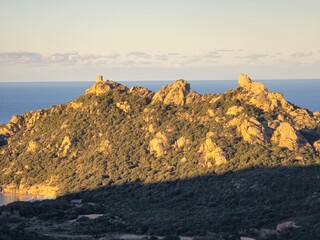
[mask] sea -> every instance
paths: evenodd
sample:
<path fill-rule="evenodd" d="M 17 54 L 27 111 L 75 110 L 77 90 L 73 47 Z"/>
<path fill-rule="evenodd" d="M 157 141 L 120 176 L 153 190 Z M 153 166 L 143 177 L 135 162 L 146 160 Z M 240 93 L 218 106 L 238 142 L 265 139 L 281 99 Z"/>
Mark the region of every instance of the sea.
<path fill-rule="evenodd" d="M 13 115 L 20 115 L 26 112 L 36 110 L 71 101 L 84 94 L 85 90 L 91 86 L 94 82 L 86 81 L 88 82 L 0 82 L 0 124 L 7 123 Z M 259 80 L 265 84 L 269 91 L 278 92 L 283 93 L 285 99 L 294 104 L 302 108 L 306 108 L 312 111 L 320 111 L 320 79 L 306 80 Z M 191 90 L 196 91 L 202 94 L 211 93 L 222 93 L 238 86 L 237 80 L 194 80 L 190 82 L 191 86 Z M 163 86 L 174 81 L 118 81 L 128 86 L 143 86 L 153 91 L 157 91 Z"/>
<path fill-rule="evenodd" d="M 33 111 L 57 105 L 71 101 L 84 94 L 86 89 L 95 83 L 91 81 L 83 82 L 73 82 L 0 82 L 0 124 L 4 124 L 8 122 L 13 115 L 20 115 L 29 111 Z M 320 111 L 320 79 L 301 79 L 299 80 L 258 80 L 265 84 L 269 91 L 282 93 L 286 100 L 302 108 L 306 108 L 312 111 Z M 190 83 L 192 90 L 202 94 L 213 93 L 223 93 L 238 86 L 237 80 L 191 80 Z M 118 81 L 128 86 L 142 86 L 154 91 L 158 91 L 161 87 L 175 81 Z M 6 195 L 0 194 L 0 206 L 15 201 L 28 201 L 34 198 L 31 196 L 24 196 Z"/>
<path fill-rule="evenodd" d="M 21 194 L 16 194 L 7 193 L 3 194 L 0 194 L 0 206 L 6 205 L 13 202 L 20 201 L 40 201 L 46 199 L 54 199 L 51 197 L 37 196 L 33 195 Z"/>

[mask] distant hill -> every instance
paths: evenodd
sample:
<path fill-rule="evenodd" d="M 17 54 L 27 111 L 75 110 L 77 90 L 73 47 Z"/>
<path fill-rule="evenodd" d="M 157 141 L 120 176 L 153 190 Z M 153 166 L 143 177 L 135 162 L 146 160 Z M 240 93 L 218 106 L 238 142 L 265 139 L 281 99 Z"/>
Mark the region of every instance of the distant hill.
<path fill-rule="evenodd" d="M 252 81 L 248 76 L 242 74 L 239 78 L 239 87 L 222 94 L 209 94 L 201 95 L 190 90 L 190 84 L 182 79 L 164 87 L 155 93 L 141 87 L 133 87 L 129 89 L 125 86 L 111 81 L 104 81 L 99 77 L 94 85 L 86 91 L 86 94 L 71 102 L 38 111 L 26 113 L 21 116 L 14 116 L 8 124 L 0 126 L 0 165 L 1 169 L 0 182 L 3 192 L 27 193 L 53 196 L 113 184 L 121 184 L 136 181 L 148 183 L 182 179 L 209 173 L 221 173 L 243 169 L 254 166 L 303 166 L 318 163 L 320 146 L 320 113 L 301 109 L 286 101 L 280 93 L 269 92 L 262 83 Z"/>
<path fill-rule="evenodd" d="M 105 81 L 99 76 L 95 84 L 76 100 L 57 106 L 13 117 L 9 123 L 0 126 L 0 185 L 3 192 L 36 194 L 50 196 L 64 196 L 56 200 L 37 203 L 16 203 L 0 208 L 0 228 L 9 239 L 14 235 L 5 231 L 9 227 L 22 236 L 43 237 L 47 233 L 54 238 L 52 232 L 67 232 L 71 234 L 89 234 L 88 238 L 107 232 L 127 232 L 153 234 L 205 235 L 209 239 L 237 239 L 241 236 L 253 236 L 258 239 L 317 239 L 320 235 L 319 221 L 320 197 L 319 171 L 320 155 L 320 113 L 302 109 L 285 100 L 280 93 L 269 92 L 262 83 L 252 81 L 248 76 L 241 74 L 238 81 L 239 87 L 221 94 L 200 94 L 190 90 L 190 84 L 183 80 L 178 80 L 156 92 L 140 87 L 128 87 L 109 80 Z M 39 230 L 41 236 L 34 234 L 38 225 L 55 224 L 52 228 Z M 87 214 L 99 214 L 97 219 L 81 216 Z M 20 229 L 21 221 L 25 226 Z"/>

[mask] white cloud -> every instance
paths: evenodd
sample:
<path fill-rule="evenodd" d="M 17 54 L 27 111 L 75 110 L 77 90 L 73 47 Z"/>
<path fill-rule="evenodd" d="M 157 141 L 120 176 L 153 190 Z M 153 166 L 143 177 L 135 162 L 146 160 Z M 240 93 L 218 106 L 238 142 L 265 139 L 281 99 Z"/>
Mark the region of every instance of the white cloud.
<path fill-rule="evenodd" d="M 297 52 L 290 54 L 290 57 L 299 58 L 303 58 L 312 56 L 314 54 L 311 52 L 306 53 L 304 52 Z"/>
<path fill-rule="evenodd" d="M 148 59 L 152 58 L 150 57 L 152 56 L 148 54 L 148 53 L 140 51 L 134 51 L 129 53 L 128 52 L 127 57 L 143 58 Z"/>
<path fill-rule="evenodd" d="M 53 79 L 57 70 L 62 74 L 67 71 L 70 75 L 72 71 L 76 74 L 82 71 L 92 72 L 109 70 L 116 69 L 120 69 L 125 73 L 127 70 L 134 71 L 134 69 L 148 69 L 149 72 L 153 71 L 157 74 L 162 71 L 170 72 L 169 69 L 173 71 L 181 71 L 181 76 L 184 71 L 192 72 L 190 71 L 200 72 L 201 69 L 222 69 L 235 69 L 241 72 L 247 69 L 252 69 L 253 64 L 255 69 L 275 69 L 280 67 L 288 69 L 296 69 L 304 67 L 311 68 L 320 63 L 320 52 L 306 52 L 284 53 L 276 52 L 267 54 L 250 52 L 238 49 L 213 49 L 212 51 L 199 53 L 194 55 L 189 55 L 184 53 L 172 52 L 163 52 L 133 51 L 120 54 L 116 52 L 112 52 L 104 54 L 86 54 L 75 52 L 64 52 L 48 54 L 44 54 L 24 51 L 18 52 L 0 52 L 0 66 L 2 75 L 1 77 L 6 80 L 7 76 L 16 75 L 18 71 L 24 72 L 28 71 L 32 76 L 32 71 L 36 74 L 53 72 L 49 74 Z M 37 68 L 29 68 L 34 65 Z"/>
<path fill-rule="evenodd" d="M 251 61 L 258 61 L 269 56 L 268 54 L 248 54 L 250 55 L 238 56 L 237 57 L 237 58 L 244 59 Z"/>
<path fill-rule="evenodd" d="M 26 64 L 41 63 L 43 59 L 41 54 L 33 52 L 28 52 L 22 51 L 24 52 L 0 52 L 0 64 L 10 65 L 21 64 Z"/>
<path fill-rule="evenodd" d="M 211 51 L 206 54 L 202 56 L 204 57 L 207 58 L 220 58 L 221 56 L 219 52 L 217 51 Z"/>

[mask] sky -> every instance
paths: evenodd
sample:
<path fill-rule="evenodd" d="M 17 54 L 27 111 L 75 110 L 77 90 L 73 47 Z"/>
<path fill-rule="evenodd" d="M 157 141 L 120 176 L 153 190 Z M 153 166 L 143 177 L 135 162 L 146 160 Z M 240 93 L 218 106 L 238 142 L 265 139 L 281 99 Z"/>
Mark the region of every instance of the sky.
<path fill-rule="evenodd" d="M 250 0 L 69 0 L 0 0 L 0 82 L 19 81 L 94 81 L 95 77 L 100 74 L 109 79 L 116 80 L 173 80 L 182 78 L 188 80 L 213 80 L 236 79 L 240 73 L 246 73 L 254 79 L 320 79 L 320 0 L 270 0 L 266 1 Z"/>

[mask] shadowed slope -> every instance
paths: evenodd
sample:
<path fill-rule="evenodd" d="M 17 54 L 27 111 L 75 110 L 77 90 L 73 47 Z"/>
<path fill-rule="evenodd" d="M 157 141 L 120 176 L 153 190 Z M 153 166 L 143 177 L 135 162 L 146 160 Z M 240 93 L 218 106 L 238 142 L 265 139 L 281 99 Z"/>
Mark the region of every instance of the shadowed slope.
<path fill-rule="evenodd" d="M 320 183 L 319 178 L 320 170 L 318 166 L 300 167 L 254 168 L 233 172 L 228 172 L 221 175 L 210 175 L 195 177 L 190 179 L 148 184 L 134 182 L 123 185 L 114 185 L 64 196 L 52 201 L 46 201 L 35 203 L 13 203 L 8 206 L 0 208 L 0 213 L 3 215 L 8 212 L 28 218 L 31 222 L 26 224 L 27 228 L 34 229 L 41 223 L 52 222 L 63 223 L 68 220 L 75 219 L 82 214 L 103 214 L 103 216 L 93 220 L 83 218 L 71 224 L 57 225 L 55 231 L 67 232 L 71 234 L 101 234 L 105 232 L 126 232 L 156 234 L 206 235 L 217 236 L 221 235 L 226 236 L 231 235 L 233 239 L 241 235 L 258 237 L 265 232 L 264 228 L 269 230 L 267 239 L 315 239 L 320 236 L 320 230 L 318 222 L 320 218 Z M 285 231 L 275 231 L 278 223 L 293 221 L 298 228 L 289 228 Z M 46 232 L 40 226 L 39 233 Z M 35 221 L 30 219 L 34 217 L 41 220 Z M 83 199 L 79 203 L 76 199 Z"/>

